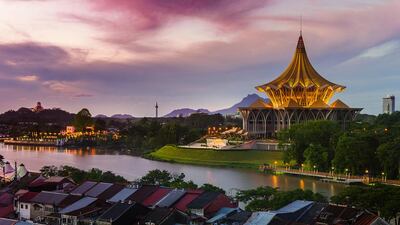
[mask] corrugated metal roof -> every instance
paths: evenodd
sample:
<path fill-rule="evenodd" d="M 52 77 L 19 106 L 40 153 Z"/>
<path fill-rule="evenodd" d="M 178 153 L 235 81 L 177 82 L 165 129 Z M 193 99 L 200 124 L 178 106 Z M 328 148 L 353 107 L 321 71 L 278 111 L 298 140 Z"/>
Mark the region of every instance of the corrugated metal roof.
<path fill-rule="evenodd" d="M 145 185 L 141 187 L 134 193 L 134 194 L 130 196 L 127 200 L 131 200 L 136 202 L 141 203 L 149 196 L 153 193 L 160 187 L 156 186 L 150 185 Z"/>
<path fill-rule="evenodd" d="M 213 217 L 209 219 L 206 223 L 213 223 L 217 221 L 226 217 L 233 212 L 239 210 L 236 208 L 229 208 L 223 207 L 225 208 L 221 208 L 217 213 L 215 213 Z"/>
<path fill-rule="evenodd" d="M 289 204 L 275 211 L 275 212 L 280 213 L 292 213 L 302 209 L 305 207 L 307 207 L 313 204 L 315 202 L 311 201 L 297 200 Z"/>
<path fill-rule="evenodd" d="M 125 188 L 123 189 L 108 200 L 108 201 L 113 203 L 121 201 L 124 201 L 137 191 L 137 189 L 127 188 Z"/>
<path fill-rule="evenodd" d="M 142 202 L 143 205 L 148 206 L 153 206 L 155 204 L 167 195 L 172 190 L 169 188 L 165 188 L 161 187 L 157 190 Z"/>
<path fill-rule="evenodd" d="M 69 195 L 64 193 L 54 192 L 43 191 L 41 192 L 31 199 L 31 202 L 43 204 L 52 205 L 56 205 L 56 206 L 62 202 L 62 201 Z"/>
<path fill-rule="evenodd" d="M 98 220 L 103 221 L 114 221 L 116 220 L 124 214 L 132 207 L 134 206 L 134 204 L 122 203 L 116 203 L 101 215 L 98 219 Z"/>
<path fill-rule="evenodd" d="M 97 184 L 92 188 L 85 193 L 86 196 L 93 197 L 97 197 L 102 193 L 112 186 L 114 185 L 111 183 L 107 183 L 101 182 Z"/>
<path fill-rule="evenodd" d="M 172 190 L 172 191 L 168 193 L 168 194 L 155 204 L 155 206 L 162 207 L 169 207 L 179 200 L 186 192 L 185 190 Z"/>
<path fill-rule="evenodd" d="M 267 212 L 254 212 L 250 217 L 244 224 L 245 225 L 268 225 L 272 220 L 276 214 L 275 213 Z"/>
<path fill-rule="evenodd" d="M 199 196 L 204 191 L 200 190 L 196 190 L 192 191 L 189 191 L 180 199 L 175 203 L 174 208 L 175 208 L 183 212 L 187 211 L 187 205 Z"/>
<path fill-rule="evenodd" d="M 199 197 L 195 199 L 190 203 L 187 206 L 188 208 L 193 209 L 201 209 L 205 207 L 205 206 L 209 204 L 220 195 L 220 193 L 214 192 L 203 192 Z"/>
<path fill-rule="evenodd" d="M 89 197 L 85 197 L 81 199 L 66 207 L 59 212 L 61 214 L 65 214 L 81 209 L 86 207 L 93 203 L 97 200 L 97 198 Z"/>
<path fill-rule="evenodd" d="M 85 182 L 77 187 L 72 191 L 71 190 L 71 194 L 79 195 L 83 195 L 84 194 L 93 187 L 97 184 L 97 182 L 89 181 L 85 181 Z"/>

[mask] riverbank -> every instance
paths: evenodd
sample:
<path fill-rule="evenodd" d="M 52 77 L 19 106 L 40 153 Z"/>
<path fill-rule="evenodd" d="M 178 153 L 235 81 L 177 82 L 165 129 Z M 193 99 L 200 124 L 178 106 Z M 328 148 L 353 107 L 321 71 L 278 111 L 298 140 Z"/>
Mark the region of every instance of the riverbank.
<path fill-rule="evenodd" d="M 189 149 L 168 145 L 155 151 L 145 154 L 143 157 L 154 160 L 178 163 L 212 166 L 217 166 L 239 168 L 247 168 L 258 169 L 261 164 L 273 164 L 277 161 L 277 164 L 282 164 L 283 154 L 281 151 L 268 151 L 246 150 L 231 151 L 198 149 Z"/>

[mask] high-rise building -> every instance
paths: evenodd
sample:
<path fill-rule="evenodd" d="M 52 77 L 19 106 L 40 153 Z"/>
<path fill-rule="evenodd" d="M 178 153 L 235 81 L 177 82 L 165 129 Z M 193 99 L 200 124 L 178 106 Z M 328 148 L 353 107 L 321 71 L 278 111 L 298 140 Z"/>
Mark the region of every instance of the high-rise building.
<path fill-rule="evenodd" d="M 390 114 L 394 112 L 395 110 L 395 96 L 393 95 L 389 95 L 391 96 L 384 97 L 383 100 L 383 113 L 386 114 Z"/>
<path fill-rule="evenodd" d="M 158 118 L 158 109 L 159 107 L 157 102 L 156 101 L 155 108 L 155 117 Z"/>
<path fill-rule="evenodd" d="M 275 137 L 277 132 L 294 124 L 312 120 L 329 120 L 336 121 L 345 129 L 349 124 L 362 109 L 350 107 L 340 100 L 330 101 L 334 94 L 344 90 L 345 86 L 334 83 L 329 81 L 319 74 L 313 67 L 307 56 L 305 47 L 302 36 L 300 35 L 292 61 L 283 73 L 274 80 L 262 85 L 256 87 L 257 91 L 264 92 L 268 97 L 270 102 L 265 102 L 260 99 L 253 103 L 248 107 L 244 107 L 238 108 L 243 118 L 243 129 L 251 136 L 258 138 L 262 138 Z"/>

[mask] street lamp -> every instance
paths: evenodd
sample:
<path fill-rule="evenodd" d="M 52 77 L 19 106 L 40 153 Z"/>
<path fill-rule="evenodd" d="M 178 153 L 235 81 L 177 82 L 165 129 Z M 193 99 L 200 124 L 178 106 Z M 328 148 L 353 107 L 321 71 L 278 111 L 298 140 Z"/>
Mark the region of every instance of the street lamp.
<path fill-rule="evenodd" d="M 318 166 L 314 165 L 313 168 L 314 168 L 314 172 L 316 172 L 316 167 Z"/>
<path fill-rule="evenodd" d="M 275 161 L 274 162 L 275 166 L 275 170 L 277 167 L 277 163 L 279 162 Z"/>
<path fill-rule="evenodd" d="M 334 175 L 334 171 L 335 167 L 333 165 L 331 168 L 332 177 Z"/>
<path fill-rule="evenodd" d="M 302 173 L 304 170 L 304 164 L 302 162 L 301 167 Z"/>

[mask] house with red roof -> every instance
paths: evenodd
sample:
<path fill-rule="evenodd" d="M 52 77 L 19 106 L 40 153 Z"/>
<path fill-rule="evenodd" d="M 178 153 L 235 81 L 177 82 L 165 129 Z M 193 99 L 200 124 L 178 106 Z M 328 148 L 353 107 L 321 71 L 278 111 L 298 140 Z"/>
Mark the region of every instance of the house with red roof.
<path fill-rule="evenodd" d="M 147 207 L 151 207 L 153 206 L 163 198 L 169 193 L 170 193 L 172 189 L 170 188 L 163 187 L 159 187 L 158 189 L 145 199 L 142 203 L 143 205 Z"/>
<path fill-rule="evenodd" d="M 36 196 L 36 195 L 40 193 L 36 192 L 33 192 L 26 190 L 19 190 L 14 196 L 15 206 L 15 210 L 17 214 L 19 219 L 24 219 L 29 220 L 31 217 L 31 207 L 30 200 Z"/>
<path fill-rule="evenodd" d="M 4 192 L 0 193 L 0 217 L 5 217 L 9 216 L 9 215 L 14 213 L 13 196 L 13 195 L 7 192 Z"/>

